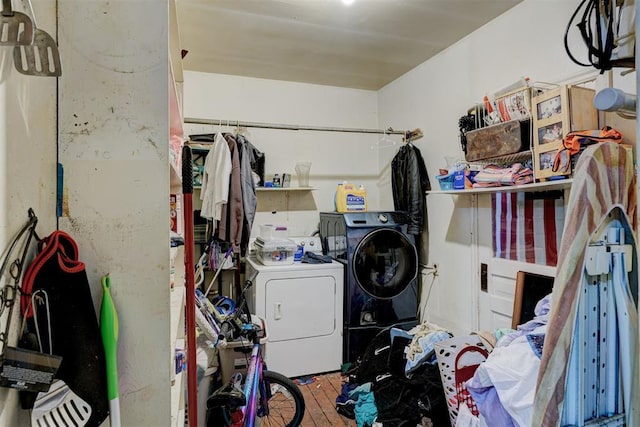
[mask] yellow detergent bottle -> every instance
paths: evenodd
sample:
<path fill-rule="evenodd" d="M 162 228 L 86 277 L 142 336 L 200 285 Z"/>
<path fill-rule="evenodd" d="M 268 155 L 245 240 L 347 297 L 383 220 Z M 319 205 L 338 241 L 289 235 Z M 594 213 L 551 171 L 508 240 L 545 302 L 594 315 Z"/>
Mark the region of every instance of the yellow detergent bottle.
<path fill-rule="evenodd" d="M 367 211 L 366 191 L 362 185 L 358 188 L 353 184 L 344 181 L 343 183 L 339 184 L 336 191 L 335 202 L 336 211 L 341 212 L 363 212 Z"/>

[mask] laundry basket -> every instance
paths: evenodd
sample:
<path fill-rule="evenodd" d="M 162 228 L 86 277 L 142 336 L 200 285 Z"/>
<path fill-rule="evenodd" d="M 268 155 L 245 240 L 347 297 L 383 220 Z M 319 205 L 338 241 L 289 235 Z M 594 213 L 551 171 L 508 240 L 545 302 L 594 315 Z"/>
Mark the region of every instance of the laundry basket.
<path fill-rule="evenodd" d="M 253 344 L 245 338 L 228 342 L 224 348 L 218 348 L 218 351 L 220 363 L 221 379 L 224 384 L 228 383 L 235 372 L 241 372 L 244 376 L 246 374 L 251 357 L 251 352 Z M 262 335 L 259 342 L 261 346 L 262 356 L 266 363 L 266 344 L 268 340 L 267 329 L 265 319 L 259 316 L 251 314 L 252 323 L 260 326 L 262 330 Z"/>
<path fill-rule="evenodd" d="M 464 383 L 473 376 L 478 366 L 487 359 L 488 351 L 478 335 L 467 335 L 454 337 L 435 344 L 436 356 L 450 416 L 451 425 L 455 426 L 459 408 L 463 404 L 467 406 L 473 415 L 478 416 L 478 410 Z"/>

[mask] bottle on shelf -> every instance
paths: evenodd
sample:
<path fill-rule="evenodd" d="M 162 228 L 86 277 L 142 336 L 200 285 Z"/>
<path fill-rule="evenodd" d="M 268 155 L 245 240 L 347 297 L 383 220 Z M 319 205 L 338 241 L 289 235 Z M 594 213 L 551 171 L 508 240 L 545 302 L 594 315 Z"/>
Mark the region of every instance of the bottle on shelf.
<path fill-rule="evenodd" d="M 279 176 L 279 174 L 275 173 L 272 180 L 273 186 L 275 188 L 280 188 L 281 186 L 281 180 Z"/>

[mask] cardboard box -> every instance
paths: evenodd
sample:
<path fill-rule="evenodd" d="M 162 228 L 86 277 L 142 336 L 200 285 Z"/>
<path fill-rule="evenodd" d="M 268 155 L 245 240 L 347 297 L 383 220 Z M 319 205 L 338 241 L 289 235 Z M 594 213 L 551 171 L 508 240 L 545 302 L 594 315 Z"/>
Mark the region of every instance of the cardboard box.
<path fill-rule="evenodd" d="M 183 223 L 181 203 L 182 199 L 182 194 L 170 194 L 170 201 L 169 199 L 170 207 L 170 230 L 175 232 L 181 235 L 183 234 Z"/>

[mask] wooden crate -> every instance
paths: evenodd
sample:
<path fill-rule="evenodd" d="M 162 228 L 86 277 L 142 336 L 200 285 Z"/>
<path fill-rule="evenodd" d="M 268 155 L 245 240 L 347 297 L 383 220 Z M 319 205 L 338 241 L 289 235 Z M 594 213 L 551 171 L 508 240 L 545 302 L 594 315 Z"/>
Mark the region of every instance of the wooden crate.
<path fill-rule="evenodd" d="M 534 177 L 538 180 L 546 180 L 555 176 L 567 176 L 567 171 L 554 171 L 554 162 L 558 153 L 563 147 L 563 139 L 570 131 L 598 129 L 598 113 L 593 104 L 594 90 L 582 87 L 564 85 L 548 91 L 532 98 L 532 105 L 533 149 Z"/>
<path fill-rule="evenodd" d="M 500 123 L 471 131 L 466 134 L 467 144 L 467 148 L 465 159 L 470 162 L 498 157 L 516 153 L 530 149 L 530 121 L 511 120 L 511 121 Z"/>

